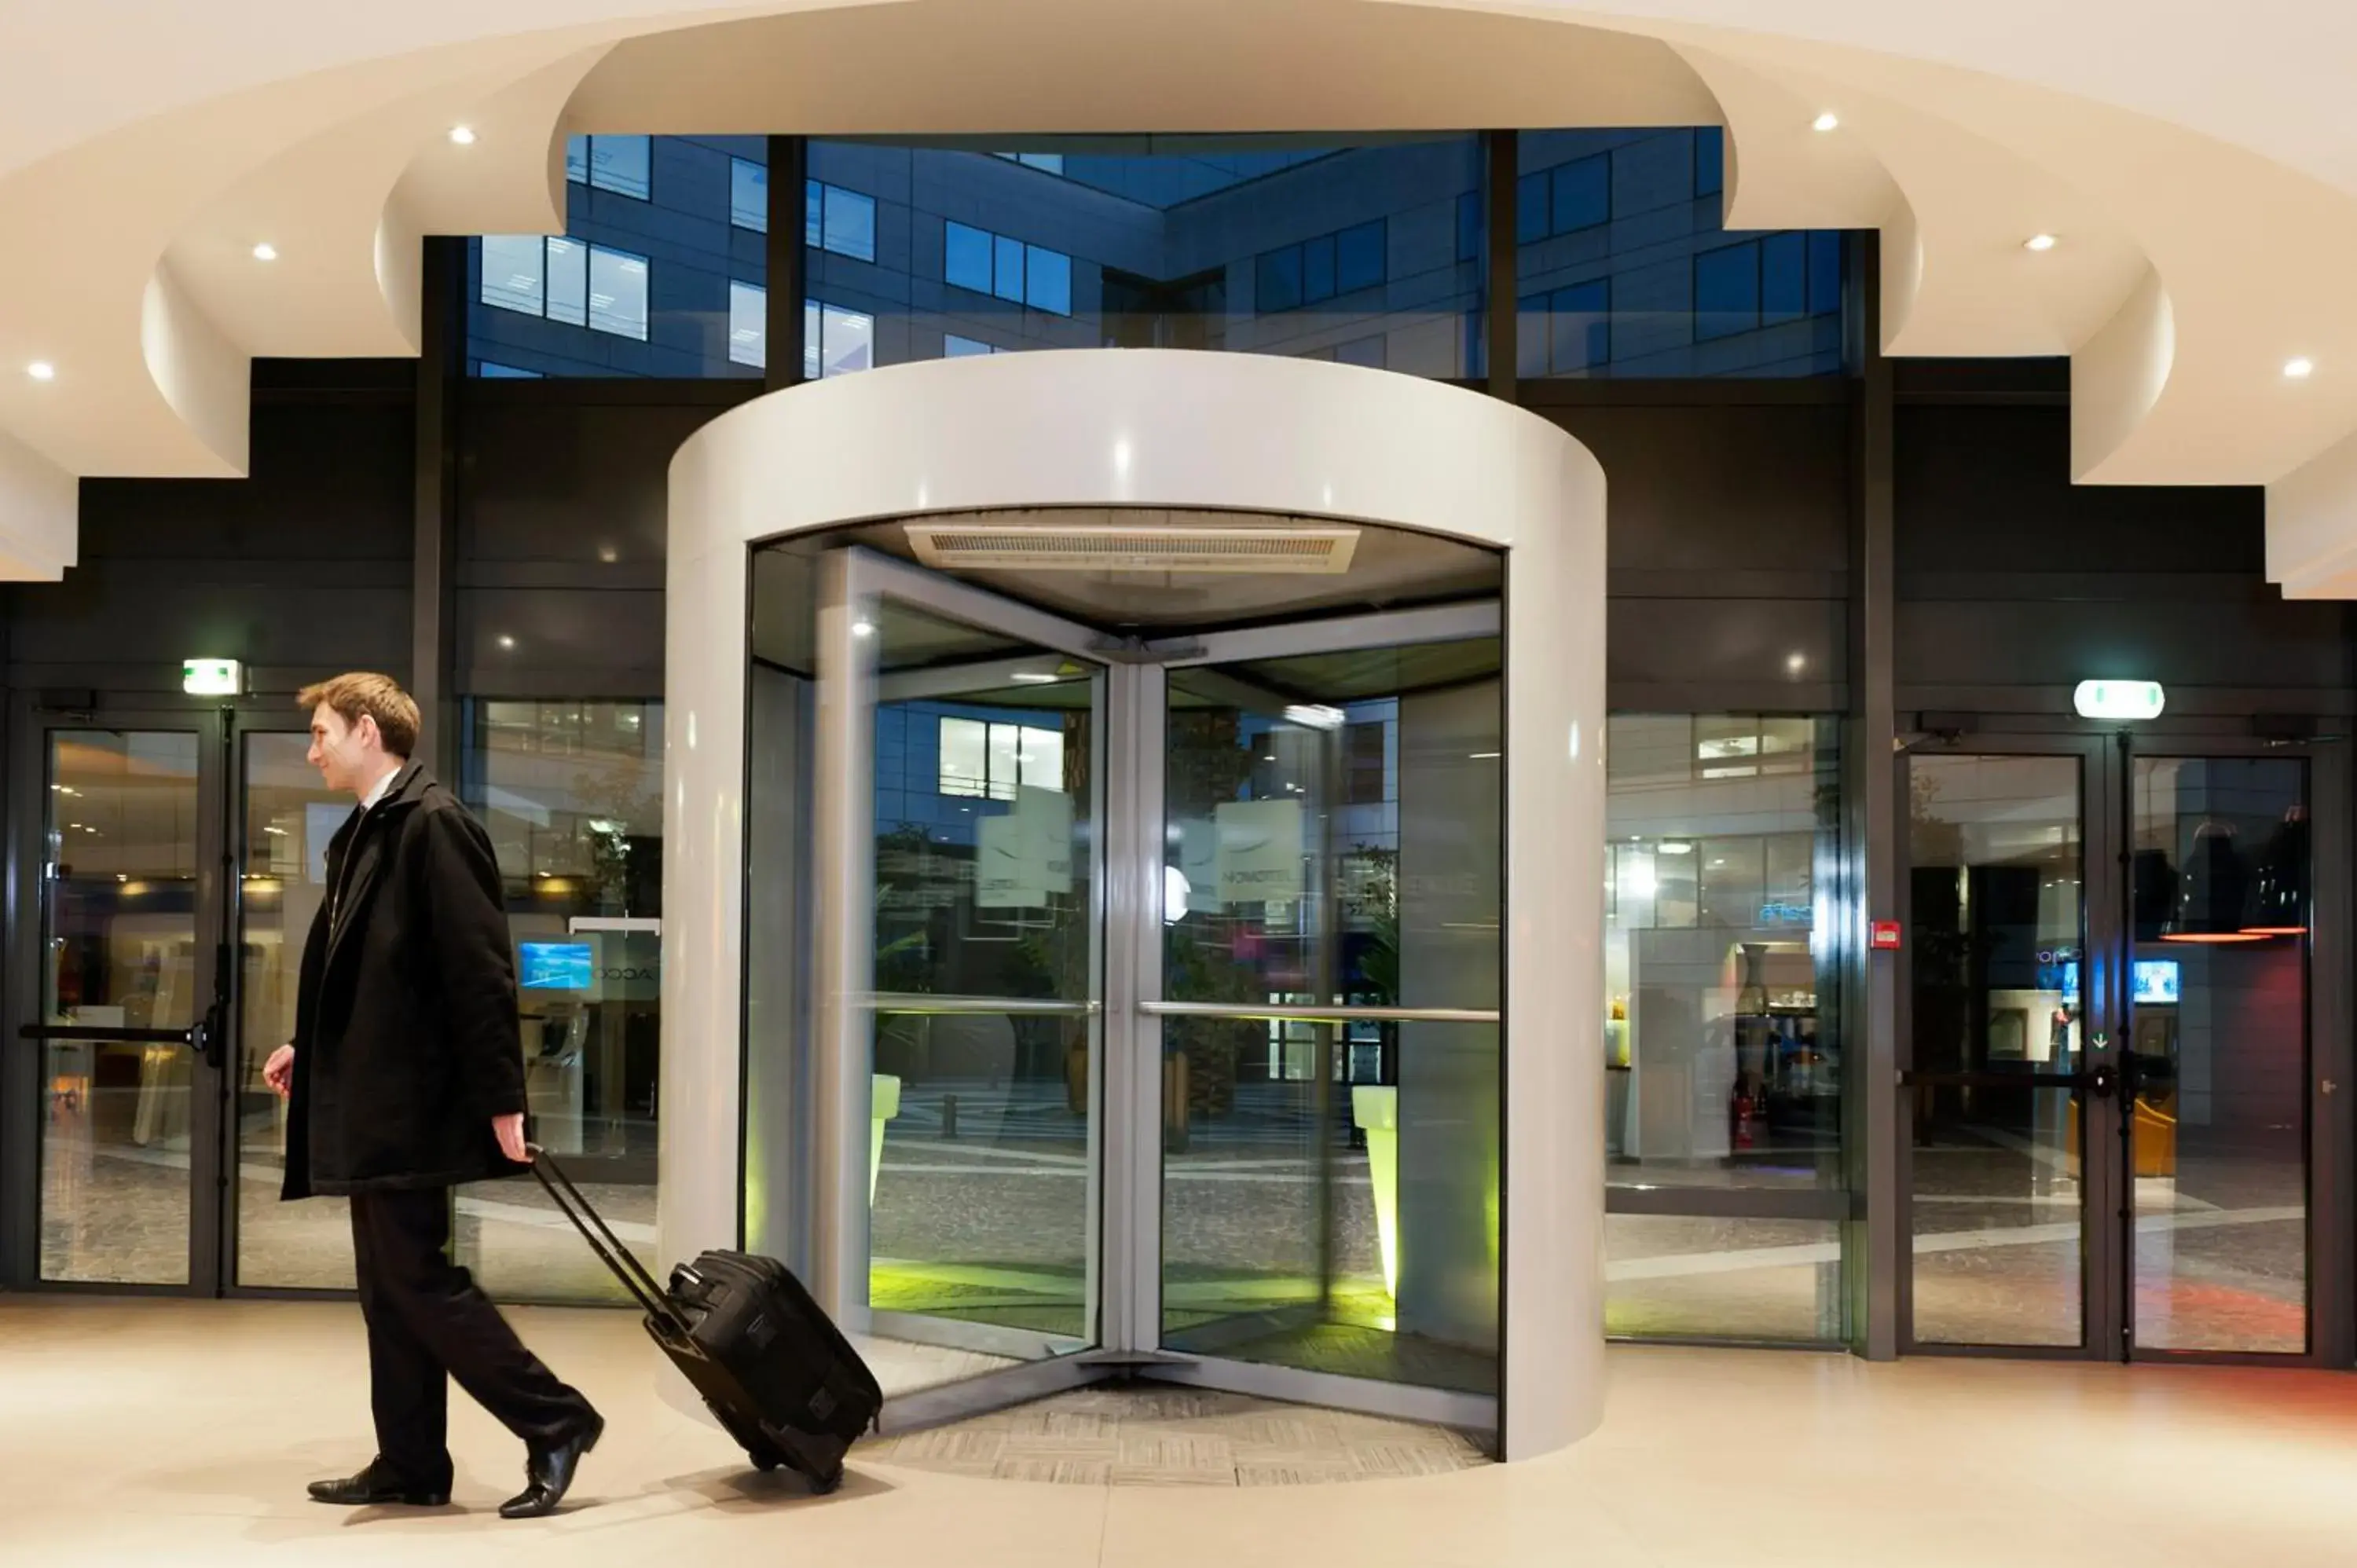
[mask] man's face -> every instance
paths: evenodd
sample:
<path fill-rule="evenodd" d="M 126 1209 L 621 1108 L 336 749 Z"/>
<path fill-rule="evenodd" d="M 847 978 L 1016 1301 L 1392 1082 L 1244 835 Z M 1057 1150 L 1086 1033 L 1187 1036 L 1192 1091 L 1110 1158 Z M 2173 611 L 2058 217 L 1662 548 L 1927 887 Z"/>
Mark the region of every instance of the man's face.
<path fill-rule="evenodd" d="M 324 702 L 315 709 L 310 726 L 311 744 L 307 755 L 308 763 L 319 770 L 327 789 L 340 793 L 356 793 L 371 784 L 381 767 L 374 722 L 364 714 L 356 724 L 349 724 Z"/>

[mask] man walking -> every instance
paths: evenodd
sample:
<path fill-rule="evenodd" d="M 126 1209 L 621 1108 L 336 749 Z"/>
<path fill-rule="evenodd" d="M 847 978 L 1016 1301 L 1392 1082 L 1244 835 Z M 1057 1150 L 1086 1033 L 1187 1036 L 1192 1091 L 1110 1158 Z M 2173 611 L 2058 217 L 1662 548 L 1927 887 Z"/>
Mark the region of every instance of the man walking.
<path fill-rule="evenodd" d="M 369 1354 L 378 1455 L 354 1477 L 311 1484 L 310 1496 L 325 1504 L 446 1506 L 453 1477 L 446 1442 L 447 1380 L 457 1382 L 527 1444 L 527 1488 L 500 1509 L 503 1518 L 540 1517 L 555 1509 L 604 1425 L 596 1411 L 525 1348 L 489 1299 L 447 1255 L 453 1187 L 525 1168 L 524 1077 L 513 969 L 496 858 L 488 835 L 447 790 L 409 760 L 420 726 L 417 704 L 387 676 L 349 673 L 305 690 L 297 700 L 312 713 L 308 759 L 330 788 L 361 802 L 327 851 L 328 900 L 314 921 L 303 953 L 295 1040 L 274 1052 L 264 1070 L 271 1088 L 290 1099 L 284 1198 L 348 1194 Z"/>

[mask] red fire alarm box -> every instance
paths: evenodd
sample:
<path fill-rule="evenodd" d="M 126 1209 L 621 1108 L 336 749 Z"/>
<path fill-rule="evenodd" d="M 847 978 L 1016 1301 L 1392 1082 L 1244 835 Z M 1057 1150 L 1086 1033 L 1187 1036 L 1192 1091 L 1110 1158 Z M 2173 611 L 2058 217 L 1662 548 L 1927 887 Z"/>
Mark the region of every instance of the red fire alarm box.
<path fill-rule="evenodd" d="M 1870 926 L 1870 948 L 1875 950 L 1899 950 L 1902 946 L 1900 923 L 1897 921 L 1873 921 Z"/>

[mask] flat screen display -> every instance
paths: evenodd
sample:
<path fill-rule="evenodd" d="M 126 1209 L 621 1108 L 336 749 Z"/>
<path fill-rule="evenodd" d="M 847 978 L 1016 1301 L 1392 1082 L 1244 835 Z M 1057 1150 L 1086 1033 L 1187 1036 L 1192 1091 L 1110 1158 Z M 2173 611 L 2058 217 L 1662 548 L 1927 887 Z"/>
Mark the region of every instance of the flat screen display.
<path fill-rule="evenodd" d="M 587 991 L 592 984 L 593 946 L 587 942 L 520 942 L 521 987 L 530 990 Z"/>
<path fill-rule="evenodd" d="M 2133 968 L 2133 1002 L 2140 1005 L 2175 1005 L 2180 1002 L 2180 962 L 2175 959 L 2136 960 Z"/>

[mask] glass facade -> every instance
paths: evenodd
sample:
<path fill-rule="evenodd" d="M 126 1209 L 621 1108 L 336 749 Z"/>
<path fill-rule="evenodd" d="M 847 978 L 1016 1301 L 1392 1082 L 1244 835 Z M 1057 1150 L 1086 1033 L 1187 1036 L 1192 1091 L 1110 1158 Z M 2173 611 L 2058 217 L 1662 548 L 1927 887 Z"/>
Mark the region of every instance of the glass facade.
<path fill-rule="evenodd" d="M 1063 138 L 1021 153 L 880 142 L 812 142 L 804 202 L 806 379 L 934 358 L 1035 348 L 1164 347 L 1277 353 L 1458 380 L 1484 374 L 1488 236 L 1485 144 L 1475 135 L 1432 135 L 1364 145 L 1299 138 Z M 1515 197 L 1519 374 L 1526 376 L 1835 375 L 1843 367 L 1843 241 L 1839 233 L 1727 233 L 1718 130 L 1522 132 Z M 766 367 L 767 150 L 762 137 L 575 137 L 565 236 L 487 236 L 471 246 L 468 367 L 477 376 L 752 376 Z"/>
<path fill-rule="evenodd" d="M 504 883 L 519 978 L 529 1105 L 537 1141 L 555 1155 L 627 1241 L 651 1241 L 654 1223 L 661 926 L 662 710 L 659 703 L 505 700 L 470 702 L 462 777 L 465 798 L 490 832 Z M 460 1192 L 454 1248 L 496 1294 L 539 1300 L 624 1300 L 620 1289 L 530 1183 L 498 1182 Z"/>
<path fill-rule="evenodd" d="M 1844 241 L 1837 231 L 1740 234 L 1725 231 L 1723 132 L 1703 129 L 1525 132 L 1519 140 L 1520 178 L 1517 194 L 1518 363 L 1521 376 L 1694 377 L 1838 374 L 1844 369 Z"/>
<path fill-rule="evenodd" d="M 760 360 L 748 358 L 736 291 L 766 286 L 768 197 L 766 137 L 596 136 L 574 136 L 568 146 L 565 233 L 558 236 L 484 236 L 469 242 L 467 303 L 468 365 L 471 374 L 488 378 L 611 376 L 691 378 L 759 375 Z"/>
<path fill-rule="evenodd" d="M 1613 1333 L 1830 1340 L 1841 1337 L 1840 1250 L 1831 1226 L 1802 1219 L 1760 1222 L 1725 1195 L 1759 1187 L 1806 1192 L 1841 1187 L 1844 1079 L 1831 902 L 1840 843 L 1838 722 L 1808 716 L 1620 714 L 1609 724 L 1605 953 L 1607 1155 L 1611 1186 L 1645 1195 L 1646 1213 L 1614 1214 L 1609 1226 L 1608 1322 Z"/>

